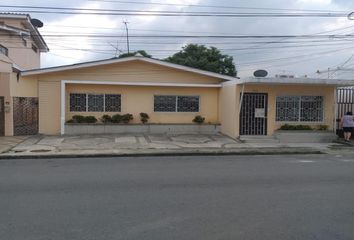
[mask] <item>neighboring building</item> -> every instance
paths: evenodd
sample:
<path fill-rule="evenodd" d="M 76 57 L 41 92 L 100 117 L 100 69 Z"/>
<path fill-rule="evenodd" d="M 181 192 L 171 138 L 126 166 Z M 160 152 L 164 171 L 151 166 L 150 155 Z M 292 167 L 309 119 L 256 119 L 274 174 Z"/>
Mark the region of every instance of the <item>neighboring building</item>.
<path fill-rule="evenodd" d="M 48 48 L 37 28 L 40 27 L 41 22 L 35 19 L 31 19 L 29 15 L 23 14 L 0 13 L 0 105 L 0 135 L 16 135 L 29 134 L 38 132 L 38 103 L 37 92 L 31 88 L 27 88 L 27 83 L 19 84 L 19 72 L 21 71 L 40 67 L 40 52 L 48 52 Z"/>
<path fill-rule="evenodd" d="M 241 135 L 272 135 L 282 124 L 304 124 L 313 126 L 326 125 L 334 131 L 335 125 L 335 92 L 337 86 L 353 85 L 353 81 L 301 78 L 250 78 L 240 79 L 144 57 L 130 57 L 121 59 L 113 59 L 49 68 L 25 71 L 21 72 L 20 83 L 32 84 L 33 91 L 38 92 L 39 104 L 39 134 L 69 134 L 65 123 L 74 115 L 93 115 L 99 118 L 104 114 L 127 113 L 133 114 L 135 118 L 134 123 L 139 123 L 139 112 L 147 112 L 150 116 L 149 123 L 158 124 L 172 124 L 179 125 L 192 124 L 192 119 L 197 115 L 201 115 L 206 118 L 206 123 L 220 125 L 220 131 L 229 136 L 235 138 Z"/>

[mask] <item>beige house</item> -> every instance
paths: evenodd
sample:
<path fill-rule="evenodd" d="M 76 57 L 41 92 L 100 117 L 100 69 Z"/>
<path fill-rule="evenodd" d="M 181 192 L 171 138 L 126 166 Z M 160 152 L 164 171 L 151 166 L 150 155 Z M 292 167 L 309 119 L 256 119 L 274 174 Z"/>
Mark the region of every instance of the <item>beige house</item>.
<path fill-rule="evenodd" d="M 36 118 L 38 110 L 38 96 L 36 90 L 31 87 L 27 87 L 28 82 L 19 82 L 19 75 L 20 71 L 36 68 L 40 68 L 40 52 L 48 52 L 48 47 L 38 31 L 36 24 L 36 20 L 31 19 L 29 15 L 23 14 L 18 14 L 0 13 L 0 31 L 1 35 L 0 44 L 0 135 L 20 135 L 38 132 L 38 118 Z M 33 115 L 31 118 L 24 116 Z"/>
<path fill-rule="evenodd" d="M 39 104 L 39 134 L 69 134 L 66 122 L 74 115 L 92 115 L 100 118 L 103 114 L 130 113 L 135 117 L 133 123 L 138 124 L 140 121 L 138 116 L 140 112 L 147 112 L 150 117 L 149 123 L 157 125 L 192 125 L 192 120 L 197 114 L 205 117 L 207 125 L 217 126 L 218 130 L 227 135 L 236 138 L 242 135 L 272 135 L 282 124 L 304 124 L 314 126 L 326 125 L 334 131 L 335 123 L 335 94 L 337 86 L 350 85 L 351 81 L 330 80 L 303 78 L 253 78 L 239 79 L 153 59 L 138 56 L 120 59 L 112 59 L 51 68 L 30 70 L 21 72 L 20 83 L 32 84 L 33 92 L 38 92 Z M 102 131 L 95 129 L 94 134 Z"/>

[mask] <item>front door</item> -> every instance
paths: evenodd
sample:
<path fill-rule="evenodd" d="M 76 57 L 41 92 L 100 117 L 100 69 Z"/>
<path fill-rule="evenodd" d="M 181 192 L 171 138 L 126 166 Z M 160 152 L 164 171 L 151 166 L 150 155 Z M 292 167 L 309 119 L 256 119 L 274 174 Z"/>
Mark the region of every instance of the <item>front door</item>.
<path fill-rule="evenodd" d="M 240 135 L 267 135 L 267 105 L 268 95 L 265 93 L 245 93 L 242 95 L 241 93 L 241 100 L 242 102 L 240 116 Z"/>
<path fill-rule="evenodd" d="M 4 97 L 0 97 L 0 136 L 4 136 L 5 132 L 5 118 L 4 101 Z"/>

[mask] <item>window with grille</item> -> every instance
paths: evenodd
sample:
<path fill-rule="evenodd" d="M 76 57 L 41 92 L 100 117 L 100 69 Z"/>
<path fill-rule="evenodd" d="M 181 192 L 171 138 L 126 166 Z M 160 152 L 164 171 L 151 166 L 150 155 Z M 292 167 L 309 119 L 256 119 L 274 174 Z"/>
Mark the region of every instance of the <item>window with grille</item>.
<path fill-rule="evenodd" d="M 157 112 L 199 112 L 199 97 L 197 96 L 154 96 L 154 111 Z"/>
<path fill-rule="evenodd" d="M 73 112 L 86 112 L 87 109 L 86 95 L 85 93 L 71 93 L 70 96 L 70 111 Z"/>
<path fill-rule="evenodd" d="M 177 111 L 180 112 L 199 112 L 199 97 L 197 96 L 178 96 L 177 103 Z"/>
<path fill-rule="evenodd" d="M 319 122 L 323 121 L 323 96 L 278 96 L 276 99 L 276 121 L 293 122 Z"/>
<path fill-rule="evenodd" d="M 8 56 L 8 49 L 5 47 L 1 45 L 0 46 L 0 53 L 4 54 L 4 55 Z"/>
<path fill-rule="evenodd" d="M 104 110 L 104 95 L 102 94 L 88 94 L 88 112 L 103 112 Z"/>
<path fill-rule="evenodd" d="M 117 94 L 105 94 L 105 111 L 108 112 L 120 112 L 121 110 L 121 95 Z"/>
<path fill-rule="evenodd" d="M 97 94 L 75 93 L 70 93 L 70 111 L 73 112 L 121 112 L 121 94 Z"/>

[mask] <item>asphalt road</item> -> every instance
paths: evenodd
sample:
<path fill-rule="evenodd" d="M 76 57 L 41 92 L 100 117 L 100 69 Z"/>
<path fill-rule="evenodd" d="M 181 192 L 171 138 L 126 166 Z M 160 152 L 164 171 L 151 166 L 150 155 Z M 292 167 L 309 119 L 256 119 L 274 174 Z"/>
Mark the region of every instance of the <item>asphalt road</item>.
<path fill-rule="evenodd" d="M 0 161 L 0 239 L 9 240 L 65 240 L 136 239 L 171 240 L 195 239 L 211 240 L 220 239 L 285 240 L 289 239 L 344 240 L 354 239 L 354 156 L 312 155 L 314 156 L 232 156 L 188 157 L 159 157 L 80 159 L 6 160 Z"/>

